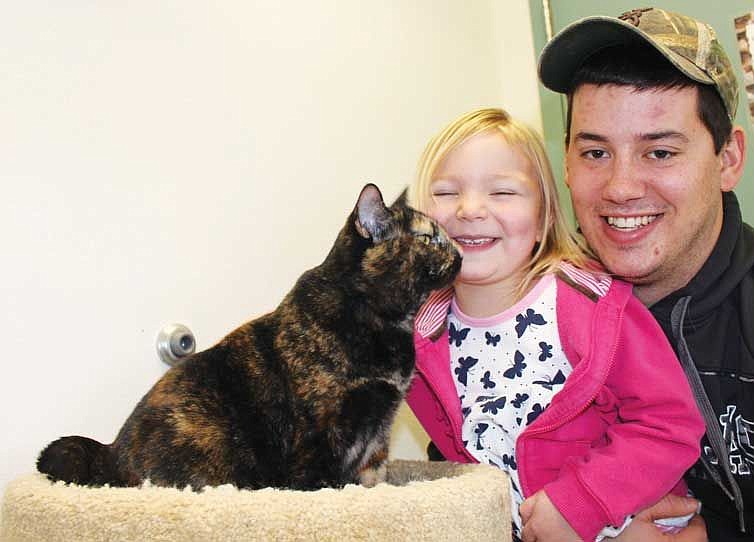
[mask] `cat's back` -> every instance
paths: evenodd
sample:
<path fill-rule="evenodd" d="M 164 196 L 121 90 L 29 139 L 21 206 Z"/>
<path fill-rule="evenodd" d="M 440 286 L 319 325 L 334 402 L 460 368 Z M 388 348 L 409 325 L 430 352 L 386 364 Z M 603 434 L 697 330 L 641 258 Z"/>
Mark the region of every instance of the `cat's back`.
<path fill-rule="evenodd" d="M 141 479 L 150 478 L 157 484 L 202 486 L 229 483 L 249 487 L 285 484 L 292 420 L 289 387 L 271 348 L 274 317 L 267 315 L 241 326 L 214 346 L 196 354 L 170 369 L 143 398 L 123 427 L 114 444 L 121 465 L 125 466 L 126 474 Z"/>

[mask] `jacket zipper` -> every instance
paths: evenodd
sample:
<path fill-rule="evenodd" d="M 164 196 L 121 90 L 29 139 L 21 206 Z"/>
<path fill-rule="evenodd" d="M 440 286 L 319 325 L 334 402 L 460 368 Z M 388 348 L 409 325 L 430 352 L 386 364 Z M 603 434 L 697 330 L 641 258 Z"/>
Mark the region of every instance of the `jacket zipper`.
<path fill-rule="evenodd" d="M 518 450 L 518 446 L 522 439 L 548 432 L 569 422 L 584 412 L 594 401 L 599 393 L 601 386 L 607 378 L 611 371 L 614 363 L 614 359 L 620 340 L 620 335 L 619 333 L 610 351 L 609 360 L 605 373 L 605 377 L 588 400 L 579 409 L 572 412 L 566 417 L 562 418 L 557 422 L 541 427 L 529 427 L 523 431 L 516 441 L 516 457 L 519 458 Z M 531 495 L 527 478 L 524 469 L 519 469 L 519 479 L 524 497 L 527 498 Z M 618 330 L 622 321 L 622 311 L 620 311 L 616 322 Z"/>

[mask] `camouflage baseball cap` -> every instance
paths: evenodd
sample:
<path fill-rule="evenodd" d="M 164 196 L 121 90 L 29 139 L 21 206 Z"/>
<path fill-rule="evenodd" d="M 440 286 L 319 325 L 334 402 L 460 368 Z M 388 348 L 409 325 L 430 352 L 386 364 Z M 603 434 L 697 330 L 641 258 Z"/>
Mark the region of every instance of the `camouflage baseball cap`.
<path fill-rule="evenodd" d="M 556 92 L 565 93 L 569 91 L 574 74 L 585 60 L 594 53 L 608 46 L 639 41 L 649 43 L 686 76 L 703 84 L 714 85 L 722 99 L 729 117 L 733 120 L 737 108 L 739 88 L 731 62 L 719 42 L 713 29 L 708 25 L 690 17 L 657 8 L 643 8 L 626 12 L 618 17 L 598 16 L 587 17 L 571 24 L 558 33 L 544 48 L 539 58 L 539 75 L 544 86 Z"/>

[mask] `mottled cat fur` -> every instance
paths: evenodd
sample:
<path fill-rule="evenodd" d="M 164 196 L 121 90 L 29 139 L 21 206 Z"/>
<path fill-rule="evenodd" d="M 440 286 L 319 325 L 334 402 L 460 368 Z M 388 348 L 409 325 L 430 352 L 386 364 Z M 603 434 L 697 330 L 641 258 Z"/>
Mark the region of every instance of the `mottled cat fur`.
<path fill-rule="evenodd" d="M 362 191 L 355 208 L 323 263 L 304 273 L 276 310 L 239 327 L 211 348 L 195 354 L 168 371 L 140 401 L 112 444 L 106 445 L 82 436 L 60 437 L 41 452 L 36 466 L 51 479 L 87 485 L 135 486 L 148 479 L 158 485 L 199 488 L 230 483 L 242 488 L 278 487 L 308 490 L 359 482 L 374 483 L 386 459 L 390 425 L 414 373 L 413 320 L 430 291 L 450 284 L 462 262 L 456 248 L 437 224 L 406 205 L 404 195 L 388 209 L 375 185 L 366 185 Z"/>

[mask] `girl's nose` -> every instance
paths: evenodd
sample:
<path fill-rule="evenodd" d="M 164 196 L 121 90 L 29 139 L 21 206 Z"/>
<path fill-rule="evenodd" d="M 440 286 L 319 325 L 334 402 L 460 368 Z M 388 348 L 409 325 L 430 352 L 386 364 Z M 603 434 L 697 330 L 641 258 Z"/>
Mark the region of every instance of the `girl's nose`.
<path fill-rule="evenodd" d="M 485 219 L 487 215 L 486 206 L 483 199 L 477 195 L 473 194 L 465 194 L 459 199 L 457 212 L 456 214 L 458 219 L 471 220 Z"/>

